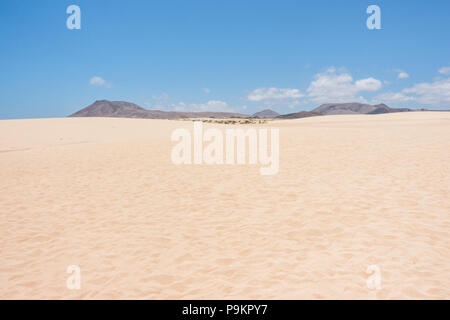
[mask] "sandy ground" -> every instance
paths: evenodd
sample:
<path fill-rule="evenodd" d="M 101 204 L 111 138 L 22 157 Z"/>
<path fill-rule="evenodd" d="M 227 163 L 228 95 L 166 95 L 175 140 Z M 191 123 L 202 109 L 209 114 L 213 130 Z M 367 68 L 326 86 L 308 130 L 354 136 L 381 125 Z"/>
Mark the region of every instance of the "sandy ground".
<path fill-rule="evenodd" d="M 280 127 L 280 169 L 277 175 L 261 176 L 256 165 L 173 165 L 169 155 L 174 144 L 170 139 L 171 132 L 178 127 L 192 128 L 192 121 L 85 118 L 19 120 L 0 120 L 0 298 L 75 299 L 109 298 L 182 299 L 269 299 L 337 298 L 380 299 L 450 298 L 450 113 L 418 112 L 363 116 L 351 115 L 319 117 L 271 122 L 262 127 Z M 66 287 L 68 265 L 78 265 L 81 270 L 81 289 L 72 291 Z M 365 271 L 369 265 L 379 266 L 382 289 L 369 289 L 365 282 L 371 275 Z M 224 125 L 204 124 L 224 129 Z"/>

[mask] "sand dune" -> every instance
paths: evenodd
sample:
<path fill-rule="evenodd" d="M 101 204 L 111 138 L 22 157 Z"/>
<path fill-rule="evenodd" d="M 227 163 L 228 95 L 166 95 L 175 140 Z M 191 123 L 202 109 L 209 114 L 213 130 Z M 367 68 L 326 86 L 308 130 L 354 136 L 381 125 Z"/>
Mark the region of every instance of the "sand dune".
<path fill-rule="evenodd" d="M 172 130 L 182 127 L 192 129 L 192 121 L 103 118 L 79 118 L 0 121 L 0 298 L 49 299 L 135 298 L 140 299 L 272 299 L 336 298 L 381 299 L 450 298 L 450 112 L 415 112 L 374 115 L 339 115 L 275 121 L 256 126 L 280 128 L 280 167 L 278 175 L 261 176 L 257 165 L 174 166 L 170 160 Z M 66 286 L 68 265 L 78 265 L 81 270 L 81 290 L 69 290 Z M 369 265 L 379 266 L 381 273 L 381 290 L 369 289 L 365 283 L 370 275 L 365 272 Z M 226 128 L 217 124 L 204 124 L 208 127 Z"/>

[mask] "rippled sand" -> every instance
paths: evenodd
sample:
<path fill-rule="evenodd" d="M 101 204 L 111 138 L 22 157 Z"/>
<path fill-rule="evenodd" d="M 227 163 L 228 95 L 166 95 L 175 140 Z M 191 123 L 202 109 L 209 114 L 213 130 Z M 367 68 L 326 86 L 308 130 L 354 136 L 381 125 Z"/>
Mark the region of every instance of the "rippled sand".
<path fill-rule="evenodd" d="M 276 176 L 261 176 L 256 165 L 230 166 L 175 166 L 170 159 L 172 129 L 181 127 L 192 128 L 192 121 L 80 118 L 0 121 L 0 298 L 75 299 L 111 298 L 180 299 L 262 299 L 346 298 L 371 299 L 450 298 L 450 113 L 418 112 L 364 116 L 352 115 L 319 117 L 271 122 L 260 126 L 280 128 L 280 170 Z M 78 265 L 81 270 L 81 290 L 69 290 L 66 286 L 68 265 Z M 369 265 L 379 266 L 381 273 L 381 290 L 369 289 L 365 282 L 371 275 L 365 272 Z M 226 126 L 207 124 L 221 129 Z"/>

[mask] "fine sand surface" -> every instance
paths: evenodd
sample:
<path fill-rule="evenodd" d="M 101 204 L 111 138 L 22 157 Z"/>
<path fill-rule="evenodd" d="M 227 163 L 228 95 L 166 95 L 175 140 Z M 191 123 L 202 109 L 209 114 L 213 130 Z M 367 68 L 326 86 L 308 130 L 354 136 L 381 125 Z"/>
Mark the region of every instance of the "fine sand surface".
<path fill-rule="evenodd" d="M 169 139 L 173 130 L 182 127 L 192 129 L 194 123 L 187 121 L 97 118 L 0 120 L 0 298 L 50 299 L 139 298 L 152 299 L 272 299 L 334 298 L 383 299 L 450 298 L 450 112 L 416 112 L 378 115 L 342 115 L 270 122 L 234 128 L 280 127 L 280 167 L 278 175 L 260 176 L 259 165 L 173 165 L 169 154 L 175 143 Z M 69 290 L 66 286 L 68 265 L 78 265 L 81 270 L 81 290 Z M 366 284 L 369 265 L 379 266 L 381 273 L 381 290 L 370 290 Z M 213 127 L 224 129 L 234 126 L 204 124 L 204 128 Z"/>

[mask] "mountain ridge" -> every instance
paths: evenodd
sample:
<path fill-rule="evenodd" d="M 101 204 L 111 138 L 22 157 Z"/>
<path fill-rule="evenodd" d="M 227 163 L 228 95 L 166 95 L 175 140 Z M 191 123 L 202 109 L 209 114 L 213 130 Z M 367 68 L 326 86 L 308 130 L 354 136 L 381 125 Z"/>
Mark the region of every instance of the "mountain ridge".
<path fill-rule="evenodd" d="M 317 112 L 323 115 L 348 114 L 374 114 L 387 113 L 400 112 L 411 111 L 411 109 L 405 108 L 391 108 L 384 104 L 383 103 L 374 105 L 352 102 L 350 103 L 331 103 L 323 104 L 316 108 L 311 111 L 313 112 Z"/>
<path fill-rule="evenodd" d="M 193 118 L 245 118 L 250 117 L 249 115 L 229 112 L 212 112 L 208 111 L 192 112 L 167 111 L 157 110 L 147 110 L 133 103 L 122 101 L 96 100 L 94 103 L 68 116 L 71 117 L 115 117 L 136 118 L 159 119 L 170 119 Z"/>
<path fill-rule="evenodd" d="M 166 111 L 158 110 L 147 110 L 134 103 L 123 101 L 96 100 L 94 103 L 68 116 L 69 117 L 113 117 L 132 118 L 155 119 L 174 119 L 197 118 L 215 118 L 219 119 L 236 118 L 262 118 L 293 119 L 325 115 L 348 114 L 376 114 L 414 111 L 408 108 L 392 108 L 382 103 L 374 105 L 353 102 L 349 103 L 329 103 L 323 104 L 310 111 L 302 111 L 286 114 L 279 114 L 271 109 L 267 109 L 257 112 L 252 115 L 239 113 L 227 112 L 202 111 L 198 112 Z"/>

